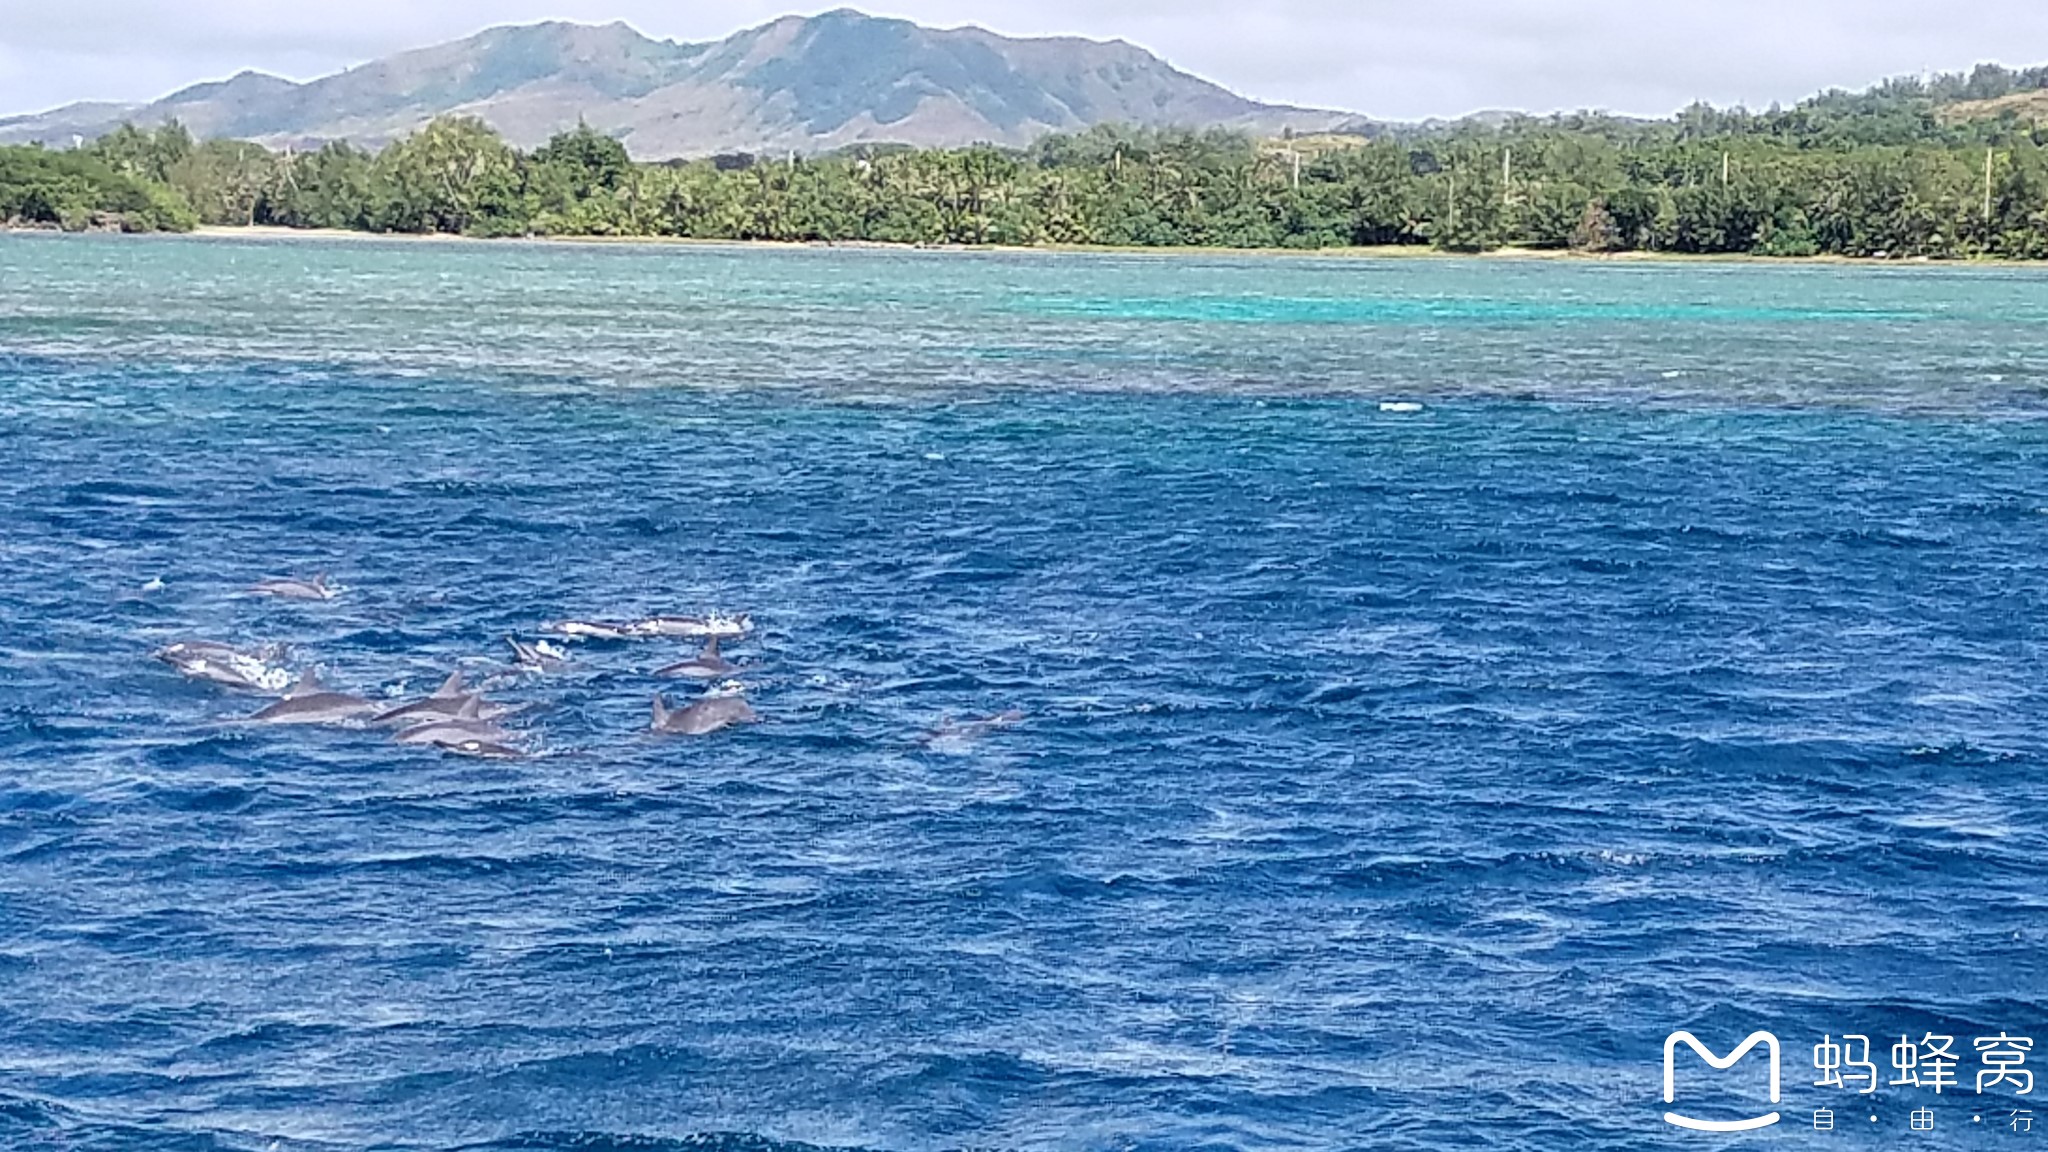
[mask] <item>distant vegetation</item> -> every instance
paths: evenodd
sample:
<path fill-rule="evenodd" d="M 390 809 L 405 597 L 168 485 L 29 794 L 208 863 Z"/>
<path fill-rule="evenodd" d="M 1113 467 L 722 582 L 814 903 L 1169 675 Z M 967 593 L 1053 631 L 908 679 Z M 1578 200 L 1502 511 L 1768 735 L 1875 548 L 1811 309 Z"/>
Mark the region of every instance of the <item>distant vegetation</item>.
<path fill-rule="evenodd" d="M 1381 135 L 1258 142 L 1232 133 L 1104 129 L 1047 138 L 1028 149 L 870 149 L 821 157 L 726 156 L 683 164 L 633 164 L 618 142 L 586 128 L 562 134 L 530 154 L 514 150 L 478 120 L 446 117 L 375 155 L 340 143 L 292 155 L 233 141 L 196 142 L 174 124 L 146 132 L 127 126 L 76 152 L 0 147 L 0 220 L 78 228 L 186 229 L 196 222 L 484 236 L 642 236 L 889 243 L 1320 248 L 1359 245 L 1426 245 L 1469 252 L 1510 245 L 1591 251 L 2048 258 L 2048 133 L 2031 113 L 2048 107 L 2048 68 L 2018 72 L 1987 66 L 1967 75 L 1889 82 L 1865 93 L 1828 93 L 1788 109 L 1753 112 L 1696 106 L 1665 122 L 1581 115 L 1398 131 Z"/>
<path fill-rule="evenodd" d="M 189 230 L 199 221 L 188 202 L 162 180 L 140 178 L 117 169 L 95 150 L 53 152 L 31 147 L 0 148 L 0 221 L 44 223 L 78 231 L 95 225 L 134 231 Z"/>

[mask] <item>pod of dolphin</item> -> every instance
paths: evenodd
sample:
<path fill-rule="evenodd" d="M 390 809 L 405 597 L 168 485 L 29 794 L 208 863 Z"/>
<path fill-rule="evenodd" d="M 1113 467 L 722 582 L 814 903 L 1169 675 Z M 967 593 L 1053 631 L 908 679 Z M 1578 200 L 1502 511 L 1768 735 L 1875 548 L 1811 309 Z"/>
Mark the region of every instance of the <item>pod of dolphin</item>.
<path fill-rule="evenodd" d="M 311 668 L 294 678 L 284 664 L 290 650 L 279 644 L 244 649 L 210 640 L 172 642 L 152 654 L 187 677 L 238 692 L 280 694 L 280 698 L 245 719 L 264 725 L 342 725 L 393 729 L 396 743 L 437 748 L 456 754 L 494 758 L 526 756 L 519 734 L 498 722 L 522 710 L 488 700 L 457 670 L 431 695 L 394 706 L 326 686 Z M 543 625 L 542 632 L 572 640 L 700 639 L 705 643 L 697 655 L 654 671 L 653 676 L 714 685 L 746 670 L 721 654 L 721 642 L 744 638 L 752 629 L 749 616 L 659 616 L 626 624 L 572 619 Z M 757 723 L 761 718 L 737 688 L 709 688 L 695 700 L 674 709 L 660 693 L 653 697 L 651 730 L 664 735 L 705 736 L 739 724 Z M 283 578 L 262 580 L 245 590 L 250 595 L 311 602 L 332 601 L 342 592 L 322 574 L 309 579 Z M 534 673 L 556 672 L 571 663 L 567 650 L 546 639 L 530 641 L 507 636 L 516 667 Z"/>

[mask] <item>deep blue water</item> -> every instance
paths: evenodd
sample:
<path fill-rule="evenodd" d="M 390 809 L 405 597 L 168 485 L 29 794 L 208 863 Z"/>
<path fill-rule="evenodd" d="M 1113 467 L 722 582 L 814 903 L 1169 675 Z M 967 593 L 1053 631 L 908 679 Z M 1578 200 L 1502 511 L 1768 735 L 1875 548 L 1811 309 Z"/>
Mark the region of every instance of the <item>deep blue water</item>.
<path fill-rule="evenodd" d="M 2048 276 L 2005 270 L 1230 260 L 0 237 L 0 1146 L 43 1149 L 698 1148 L 1016 1149 L 2005 1147 L 2018 1097 L 1972 1093 L 1977 1035 L 2048 1036 L 2043 557 L 2048 557 Z M 344 687 L 393 698 L 502 666 L 503 639 L 561 616 L 751 611 L 749 693 L 767 722 L 694 742 L 646 734 L 652 668 L 687 650 L 677 642 L 580 646 L 562 675 L 503 681 L 541 755 L 487 763 L 392 745 L 381 733 L 241 725 L 262 701 L 181 681 L 147 652 L 175 638 L 287 643 Z M 1756 1027 L 1784 1040 L 1784 1124 L 1752 1138 L 1685 1135 L 1661 1122 L 1661 1044 L 1680 1027 L 1724 1051 Z M 1899 1033 L 1957 1035 L 1964 1090 L 1816 1088 L 1811 1046 L 1848 1031 L 1874 1035 L 1883 1078 Z M 333 603 L 293 606 L 236 595 L 254 578 L 320 569 L 349 588 Z M 920 740 L 942 721 L 1019 708 L 1028 719 L 974 744 Z M 1745 1081 L 1696 1110 L 1737 1115 L 1757 1090 Z"/>

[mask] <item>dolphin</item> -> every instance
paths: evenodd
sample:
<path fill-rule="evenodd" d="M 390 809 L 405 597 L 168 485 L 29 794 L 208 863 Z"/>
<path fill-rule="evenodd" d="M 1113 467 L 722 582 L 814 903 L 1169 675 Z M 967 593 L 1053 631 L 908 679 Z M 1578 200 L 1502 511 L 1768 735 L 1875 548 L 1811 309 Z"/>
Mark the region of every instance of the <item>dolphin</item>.
<path fill-rule="evenodd" d="M 973 744 L 994 733 L 1022 722 L 1026 714 L 1019 709 L 1010 709 L 996 715 L 963 723 L 956 723 L 949 718 L 942 721 L 939 726 L 927 734 L 924 739 L 926 746 L 936 751 L 951 753 L 964 752 Z"/>
<path fill-rule="evenodd" d="M 470 743 L 508 744 L 515 734 L 488 721 L 472 720 L 445 720 L 428 723 L 400 733 L 395 739 L 397 743 L 420 746 L 453 747 Z"/>
<path fill-rule="evenodd" d="M 557 671 L 569 662 L 566 652 L 545 640 L 530 645 L 515 637 L 506 636 L 507 643 L 513 648 L 516 663 L 524 669 L 541 672 Z"/>
<path fill-rule="evenodd" d="M 329 691 L 322 687 L 314 671 L 308 669 L 283 699 L 247 718 L 252 722 L 270 724 L 332 724 L 359 719 L 368 713 L 374 713 L 378 707 L 374 702 L 351 694 Z"/>
<path fill-rule="evenodd" d="M 673 616 L 658 616 L 642 620 L 625 626 L 625 632 L 635 636 L 737 639 L 752 630 L 751 616 L 743 614 L 736 617 L 725 617 L 714 615 L 703 617 Z"/>
<path fill-rule="evenodd" d="M 678 710 L 670 710 L 662 696 L 657 694 L 653 701 L 651 730 L 661 733 L 696 736 L 707 735 L 736 724 L 759 722 L 761 718 L 742 696 L 715 696 L 701 698 Z"/>
<path fill-rule="evenodd" d="M 170 644 L 153 652 L 152 657 L 169 665 L 186 677 L 218 684 L 234 690 L 280 692 L 292 683 L 291 674 L 277 663 L 283 659 L 286 649 L 276 644 L 248 651 L 212 641 L 187 641 Z"/>
<path fill-rule="evenodd" d="M 334 599 L 339 592 L 328 584 L 326 573 L 321 573 L 309 580 L 294 578 L 275 578 L 263 580 L 251 586 L 248 591 L 253 594 L 303 601 L 324 601 Z"/>
<path fill-rule="evenodd" d="M 505 743 L 476 739 L 472 739 L 454 743 L 438 743 L 438 747 L 445 751 L 467 756 L 490 759 L 523 759 L 528 754 L 523 750 Z"/>
<path fill-rule="evenodd" d="M 1023 710 L 1012 708 L 985 719 L 969 722 L 963 730 L 982 734 L 1019 724 L 1027 717 Z"/>
<path fill-rule="evenodd" d="M 454 715 L 430 720 L 400 732 L 395 738 L 398 743 L 414 745 L 430 745 L 477 755 L 522 755 L 508 743 L 514 735 L 481 715 L 481 700 L 471 696 Z"/>
<path fill-rule="evenodd" d="M 430 696 L 383 712 L 372 718 L 371 724 L 381 726 L 456 714 L 467 700 L 475 699 L 473 695 L 465 691 L 463 673 L 458 669 Z"/>
<path fill-rule="evenodd" d="M 394 739 L 397 743 L 415 745 L 444 745 L 479 740 L 502 742 L 511 739 L 514 734 L 491 721 L 473 717 L 432 720 L 401 731 Z"/>
<path fill-rule="evenodd" d="M 542 631 L 575 639 L 623 640 L 630 637 L 630 626 L 583 620 L 565 620 L 542 625 Z"/>
<path fill-rule="evenodd" d="M 714 634 L 708 639 L 702 652 L 697 657 L 656 670 L 654 676 L 662 678 L 685 678 L 706 681 L 722 679 L 740 671 L 739 666 L 723 658 L 720 652 L 720 638 Z"/>

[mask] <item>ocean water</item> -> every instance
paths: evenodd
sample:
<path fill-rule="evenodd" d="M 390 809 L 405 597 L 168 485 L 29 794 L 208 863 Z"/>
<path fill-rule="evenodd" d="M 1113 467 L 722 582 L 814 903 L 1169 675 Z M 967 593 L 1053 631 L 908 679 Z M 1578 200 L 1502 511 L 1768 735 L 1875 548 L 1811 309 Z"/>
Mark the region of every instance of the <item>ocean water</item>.
<path fill-rule="evenodd" d="M 1977 1036 L 2047 1037 L 2048 274 L 2010 269 L 1102 256 L 0 236 L 0 1147 L 35 1149 L 1520 1149 L 2025 1147 L 2016 1081 L 1977 1091 Z M 481 762 L 392 744 L 383 732 L 246 725 L 261 700 L 184 682 L 147 653 L 179 638 L 282 643 L 347 689 L 397 700 L 460 668 L 522 705 L 531 759 Z M 503 640 L 560 617 L 749 611 L 744 680 L 764 723 L 694 741 L 647 733 L 653 668 L 689 650 L 679 641 L 580 644 L 558 675 L 512 677 Z M 1782 1123 L 1747 1138 L 1680 1132 L 1663 1112 L 1737 1118 L 1762 1109 L 1763 1072 L 1681 1063 L 1683 1103 L 1663 1100 L 1663 1043 L 1684 1028 L 1721 1053 L 1758 1028 L 1782 1040 Z M 1894 1086 L 1893 1044 L 1953 1034 L 1957 1086 Z M 1877 1090 L 1817 1085 L 1814 1045 L 1868 1034 Z M 253 579 L 320 570 L 348 588 L 333 602 L 297 606 L 238 595 Z M 973 739 L 935 730 L 1014 707 L 1025 720 Z"/>

